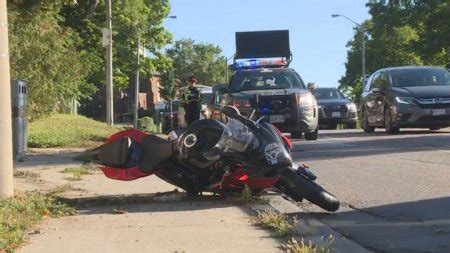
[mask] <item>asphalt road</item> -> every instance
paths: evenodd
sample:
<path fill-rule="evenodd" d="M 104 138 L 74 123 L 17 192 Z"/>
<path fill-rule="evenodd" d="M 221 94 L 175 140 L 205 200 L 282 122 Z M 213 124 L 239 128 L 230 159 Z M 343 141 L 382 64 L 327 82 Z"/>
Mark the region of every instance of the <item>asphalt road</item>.
<path fill-rule="evenodd" d="M 293 160 L 307 163 L 318 177 L 317 182 L 341 199 L 342 207 L 338 212 L 331 214 L 322 212 L 319 208 L 307 203 L 301 205 L 321 221 L 361 245 L 376 252 L 450 252 L 450 127 L 441 131 L 431 132 L 427 130 L 404 130 L 398 135 L 387 135 L 379 129 L 375 134 L 366 134 L 359 130 L 350 130 L 324 131 L 320 133 L 318 141 L 294 140 Z"/>

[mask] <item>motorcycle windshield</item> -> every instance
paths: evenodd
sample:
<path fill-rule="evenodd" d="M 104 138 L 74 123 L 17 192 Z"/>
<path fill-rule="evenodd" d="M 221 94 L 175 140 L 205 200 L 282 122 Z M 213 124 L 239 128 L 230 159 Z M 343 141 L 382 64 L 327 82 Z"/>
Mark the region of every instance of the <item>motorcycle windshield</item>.
<path fill-rule="evenodd" d="M 222 135 L 222 139 L 219 143 L 226 146 L 227 152 L 243 152 L 250 148 L 255 148 L 259 146 L 259 141 L 251 130 L 241 122 L 235 119 L 230 119 L 227 125 L 231 131 L 231 136 L 227 135 Z"/>

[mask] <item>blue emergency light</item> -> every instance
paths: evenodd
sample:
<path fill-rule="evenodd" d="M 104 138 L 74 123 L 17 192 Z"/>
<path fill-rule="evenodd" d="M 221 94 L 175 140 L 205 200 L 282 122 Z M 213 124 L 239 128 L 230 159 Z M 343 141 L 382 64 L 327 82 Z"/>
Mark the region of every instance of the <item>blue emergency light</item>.
<path fill-rule="evenodd" d="M 251 59 L 247 60 L 241 61 L 235 63 L 234 67 L 236 70 L 247 69 L 254 69 L 266 67 L 282 67 L 287 65 L 288 64 L 285 59 Z"/>

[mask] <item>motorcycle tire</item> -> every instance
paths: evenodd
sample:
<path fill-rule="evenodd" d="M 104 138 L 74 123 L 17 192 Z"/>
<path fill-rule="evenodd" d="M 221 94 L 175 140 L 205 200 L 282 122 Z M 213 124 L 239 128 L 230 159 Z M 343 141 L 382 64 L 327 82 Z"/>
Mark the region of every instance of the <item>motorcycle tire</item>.
<path fill-rule="evenodd" d="M 298 174 L 297 172 L 290 168 L 284 170 L 276 187 L 281 191 L 293 199 L 297 201 L 303 198 L 316 205 L 330 212 L 333 212 L 339 209 L 340 203 L 338 199 L 333 195 L 314 182 L 304 176 Z"/>

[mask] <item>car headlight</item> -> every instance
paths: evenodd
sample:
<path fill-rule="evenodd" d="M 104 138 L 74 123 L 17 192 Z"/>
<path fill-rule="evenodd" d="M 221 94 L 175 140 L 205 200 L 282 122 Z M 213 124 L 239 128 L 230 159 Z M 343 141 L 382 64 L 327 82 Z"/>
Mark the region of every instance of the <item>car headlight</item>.
<path fill-rule="evenodd" d="M 357 107 L 355 103 L 350 103 L 348 104 L 347 105 L 347 106 L 349 110 L 349 111 L 356 112 L 357 111 Z"/>
<path fill-rule="evenodd" d="M 413 104 L 415 103 L 415 99 L 410 97 L 397 97 L 395 98 L 398 103 L 405 104 Z"/>
<path fill-rule="evenodd" d="M 297 93 L 296 95 L 298 104 L 301 106 L 307 107 L 311 107 L 317 104 L 317 103 L 313 95 L 309 92 L 305 93 Z"/>

